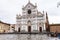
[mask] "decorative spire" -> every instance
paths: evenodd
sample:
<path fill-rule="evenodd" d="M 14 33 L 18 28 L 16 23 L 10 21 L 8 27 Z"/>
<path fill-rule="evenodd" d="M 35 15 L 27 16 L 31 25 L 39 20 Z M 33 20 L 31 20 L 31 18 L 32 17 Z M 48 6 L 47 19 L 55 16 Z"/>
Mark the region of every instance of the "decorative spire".
<path fill-rule="evenodd" d="M 37 3 L 35 3 L 35 6 L 37 6 Z"/>
<path fill-rule="evenodd" d="M 47 11 L 46 14 L 46 21 L 45 25 L 46 27 L 46 31 L 49 32 L 50 30 L 48 18 Z"/>
<path fill-rule="evenodd" d="M 46 14 L 47 16 L 47 11 Z"/>
<path fill-rule="evenodd" d="M 24 4 L 23 7 L 24 9 Z"/>
<path fill-rule="evenodd" d="M 15 15 L 18 16 L 18 14 Z"/>
<path fill-rule="evenodd" d="M 43 13 L 44 15 L 44 10 Z"/>
<path fill-rule="evenodd" d="M 29 4 L 30 2 L 30 0 L 29 0 Z"/>
<path fill-rule="evenodd" d="M 42 12 L 44 16 L 44 9 Z"/>
<path fill-rule="evenodd" d="M 46 11 L 46 17 L 48 20 L 48 16 Z"/>

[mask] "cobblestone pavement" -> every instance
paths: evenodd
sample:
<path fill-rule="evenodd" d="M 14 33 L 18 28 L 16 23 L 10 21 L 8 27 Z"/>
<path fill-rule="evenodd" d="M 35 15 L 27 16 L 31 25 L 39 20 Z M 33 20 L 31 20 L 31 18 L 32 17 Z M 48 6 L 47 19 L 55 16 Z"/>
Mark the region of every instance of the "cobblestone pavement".
<path fill-rule="evenodd" d="M 52 37 L 49 37 L 45 34 L 41 35 L 43 34 L 0 34 L 0 40 L 60 40 L 60 39 Z"/>

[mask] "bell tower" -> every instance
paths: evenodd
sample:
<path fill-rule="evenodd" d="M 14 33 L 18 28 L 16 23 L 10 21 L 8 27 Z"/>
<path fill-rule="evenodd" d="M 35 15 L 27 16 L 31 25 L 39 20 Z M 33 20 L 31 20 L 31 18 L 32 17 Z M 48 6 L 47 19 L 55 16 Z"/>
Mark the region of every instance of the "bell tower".
<path fill-rule="evenodd" d="M 48 18 L 47 11 L 46 13 L 46 22 L 45 23 L 46 31 L 49 32 L 50 30 Z"/>

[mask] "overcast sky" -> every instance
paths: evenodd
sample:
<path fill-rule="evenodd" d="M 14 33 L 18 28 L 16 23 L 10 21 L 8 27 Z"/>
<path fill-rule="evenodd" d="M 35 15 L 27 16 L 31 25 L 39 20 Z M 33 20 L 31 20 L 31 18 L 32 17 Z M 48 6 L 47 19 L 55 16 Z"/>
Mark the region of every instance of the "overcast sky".
<path fill-rule="evenodd" d="M 16 14 L 22 14 L 22 6 L 24 5 L 25 6 L 28 2 L 28 0 L 0 0 L 0 20 L 4 22 L 15 24 L 16 22 Z M 52 23 L 60 23 L 60 6 L 58 9 L 57 7 L 57 3 L 60 2 L 59 0 L 30 0 L 32 4 L 36 5 L 34 4 L 37 3 L 37 7 L 38 11 L 42 12 L 44 9 L 45 13 L 47 10 L 49 21 L 50 25 Z"/>

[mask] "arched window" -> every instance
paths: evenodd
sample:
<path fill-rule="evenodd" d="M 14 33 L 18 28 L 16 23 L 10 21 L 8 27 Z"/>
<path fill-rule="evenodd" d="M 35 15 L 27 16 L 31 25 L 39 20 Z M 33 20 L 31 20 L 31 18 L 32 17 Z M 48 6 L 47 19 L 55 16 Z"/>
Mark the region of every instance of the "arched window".
<path fill-rule="evenodd" d="M 28 20 L 27 24 L 28 22 L 28 24 L 32 22 L 29 20 Z"/>
<path fill-rule="evenodd" d="M 29 19 L 28 22 L 31 22 Z"/>

